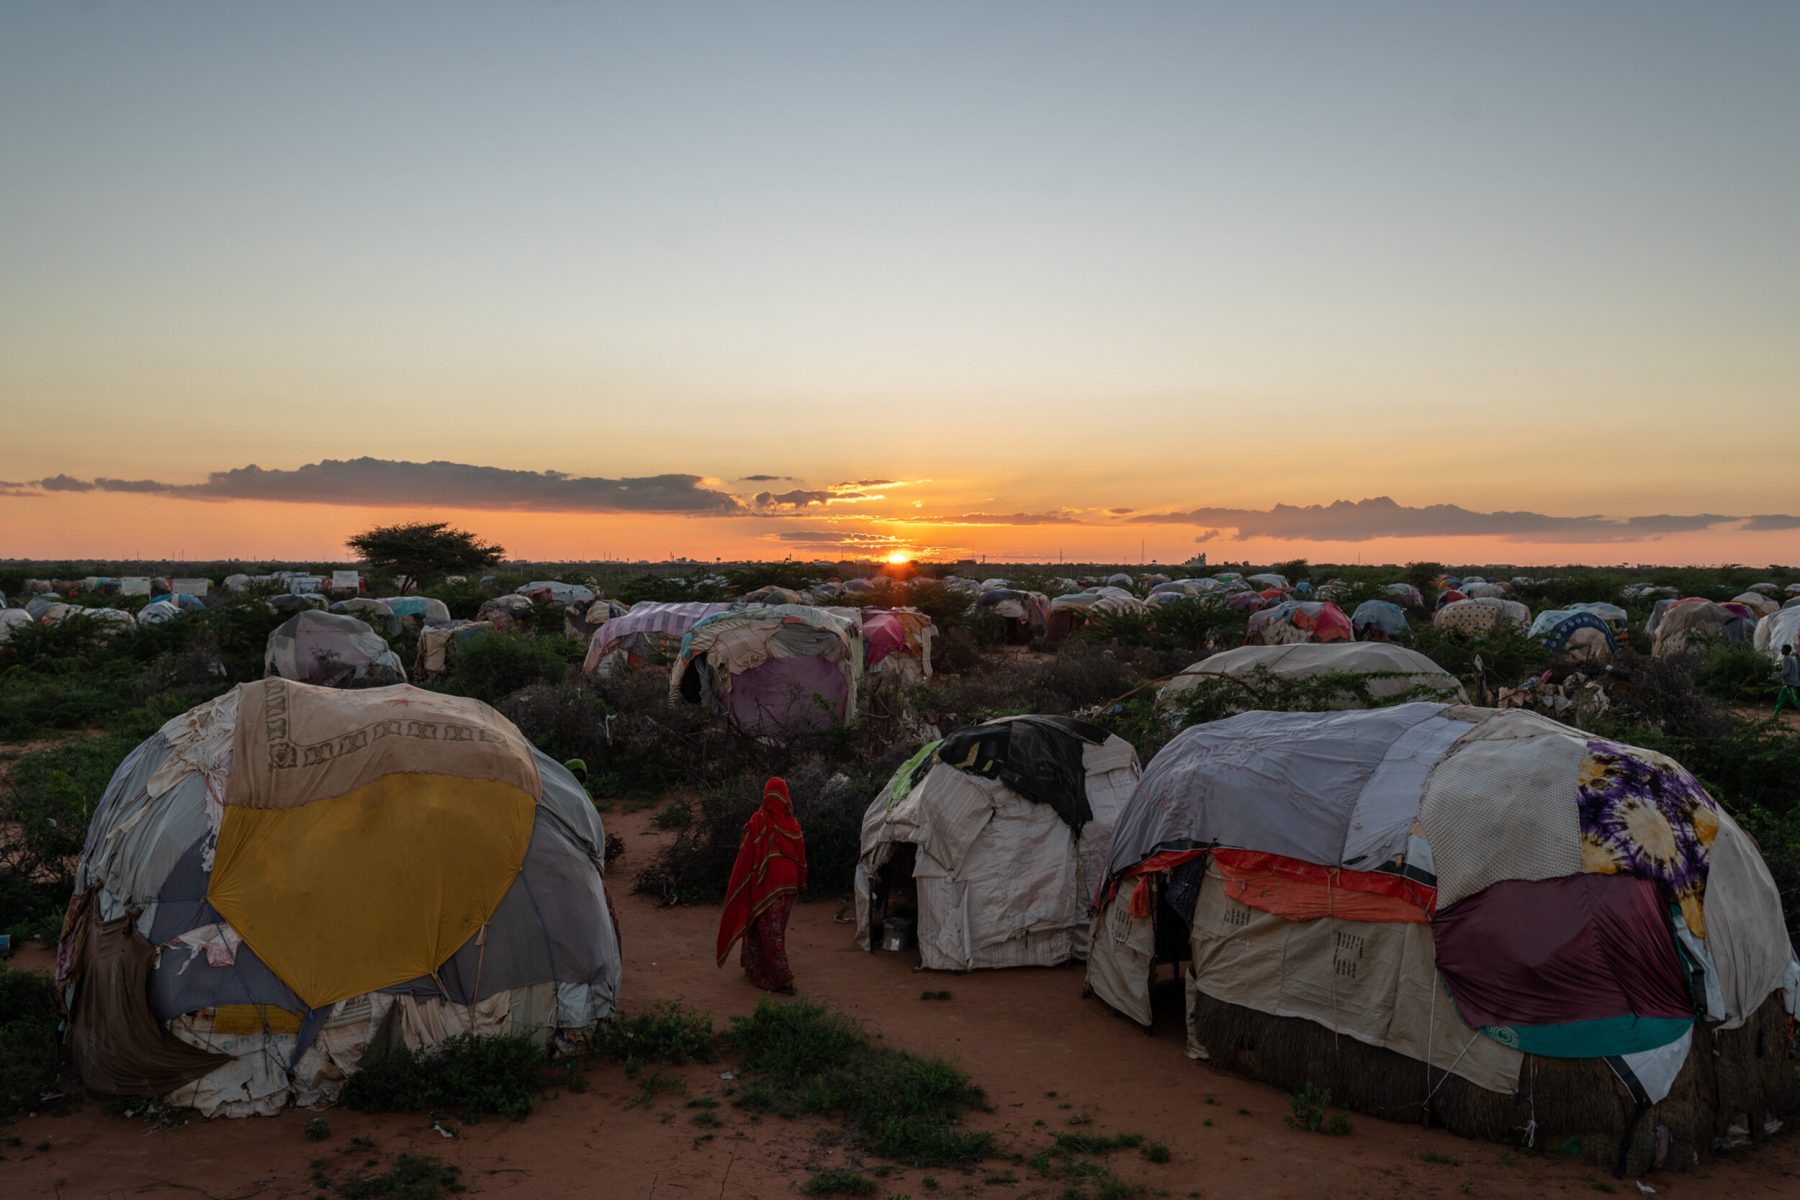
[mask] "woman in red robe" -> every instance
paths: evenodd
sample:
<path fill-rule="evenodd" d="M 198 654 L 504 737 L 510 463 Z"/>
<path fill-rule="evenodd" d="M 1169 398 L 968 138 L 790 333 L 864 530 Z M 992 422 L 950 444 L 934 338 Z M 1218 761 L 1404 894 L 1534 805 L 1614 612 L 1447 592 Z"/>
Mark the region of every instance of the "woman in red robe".
<path fill-rule="evenodd" d="M 717 941 L 717 962 L 722 968 L 733 944 L 742 939 L 741 964 L 752 983 L 766 991 L 793 992 L 794 979 L 785 951 L 785 929 L 797 894 L 805 885 L 807 871 L 804 840 L 785 781 L 774 776 L 765 783 L 762 806 L 748 820 L 728 885 Z"/>

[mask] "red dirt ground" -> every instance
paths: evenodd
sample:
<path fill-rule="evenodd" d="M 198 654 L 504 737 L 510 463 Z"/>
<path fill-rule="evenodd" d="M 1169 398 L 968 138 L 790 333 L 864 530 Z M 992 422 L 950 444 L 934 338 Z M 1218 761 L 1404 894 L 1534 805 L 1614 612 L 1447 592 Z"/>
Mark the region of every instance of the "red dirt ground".
<path fill-rule="evenodd" d="M 1107 1163 L 1116 1174 L 1171 1197 L 1513 1197 L 1640 1195 L 1637 1184 L 1570 1161 L 1357 1116 L 1349 1136 L 1329 1137 L 1289 1129 L 1280 1092 L 1187 1060 L 1173 1014 L 1150 1037 L 1082 994 L 1079 968 L 952 975 L 913 973 L 910 957 L 856 952 L 832 902 L 798 905 L 788 940 L 803 995 L 843 1007 L 903 1048 L 951 1058 L 986 1089 L 995 1110 L 977 1123 L 998 1133 L 1002 1156 L 970 1171 L 898 1169 L 879 1179 L 882 1196 L 1056 1197 L 1064 1187 L 1003 1156 L 1032 1155 L 1083 1116 L 1088 1133 L 1135 1132 L 1172 1148 L 1171 1161 L 1153 1166 L 1136 1151 L 1116 1151 Z M 720 1065 L 676 1069 L 688 1090 L 627 1108 L 643 1089 L 614 1065 L 595 1065 L 586 1092 L 547 1096 L 525 1121 L 487 1120 L 446 1141 L 419 1116 L 372 1116 L 330 1109 L 331 1138 L 308 1142 L 301 1129 L 313 1112 L 290 1111 L 275 1119 L 195 1121 L 171 1130 L 104 1114 L 93 1102 L 68 1117 L 29 1117 L 6 1132 L 20 1142 L 0 1149 L 0 1197 L 238 1200 L 316 1196 L 311 1161 L 328 1158 L 338 1176 L 373 1154 L 426 1154 L 460 1165 L 470 1195 L 515 1197 L 796 1198 L 813 1172 L 846 1166 L 872 1173 L 882 1165 L 837 1142 L 832 1123 L 755 1118 L 722 1103 L 718 1130 L 700 1128 L 685 1100 L 721 1094 Z M 629 881 L 663 838 L 639 812 L 607 820 L 629 847 L 613 882 L 624 933 L 626 1010 L 674 996 L 723 1020 L 753 1008 L 759 996 L 734 965 L 718 971 L 711 960 L 717 909 L 664 909 L 628 892 Z M 1791 1133 L 1735 1160 L 1646 1180 L 1662 1197 L 1800 1197 L 1800 1137 Z M 28 949 L 14 965 L 47 966 L 47 952 Z M 949 1002 L 921 1002 L 925 989 L 952 991 Z M 375 1152 L 352 1150 L 353 1136 L 373 1140 Z"/>

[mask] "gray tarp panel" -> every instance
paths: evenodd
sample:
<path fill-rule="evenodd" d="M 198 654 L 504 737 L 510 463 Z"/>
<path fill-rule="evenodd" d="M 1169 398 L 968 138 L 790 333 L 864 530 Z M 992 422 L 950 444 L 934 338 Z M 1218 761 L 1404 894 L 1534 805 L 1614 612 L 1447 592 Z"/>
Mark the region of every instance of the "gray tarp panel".
<path fill-rule="evenodd" d="M 1323 865 L 1346 865 L 1347 847 L 1354 846 L 1359 870 L 1405 855 L 1406 827 L 1417 810 L 1425 770 L 1467 725 L 1445 718 L 1446 705 L 1417 703 L 1378 709 L 1324 714 L 1253 712 L 1183 730 L 1152 760 L 1115 835 L 1108 867 L 1109 876 L 1138 863 L 1159 848 L 1217 844 L 1252 848 Z"/>
<path fill-rule="evenodd" d="M 556 826 L 541 821 L 534 830 L 521 873 L 501 901 L 485 930 L 479 931 L 438 971 L 449 996 L 464 1004 L 503 991 L 543 981 L 590 983 L 615 997 L 621 973 L 615 933 L 599 879 L 583 850 L 560 834 Z M 545 922 L 540 912 L 553 905 L 561 911 L 559 920 Z"/>

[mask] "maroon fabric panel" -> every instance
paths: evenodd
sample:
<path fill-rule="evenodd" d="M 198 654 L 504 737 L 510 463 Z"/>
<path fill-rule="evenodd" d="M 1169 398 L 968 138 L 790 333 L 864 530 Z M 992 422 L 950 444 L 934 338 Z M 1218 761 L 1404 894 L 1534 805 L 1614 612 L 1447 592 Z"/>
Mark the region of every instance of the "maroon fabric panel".
<path fill-rule="evenodd" d="M 1581 874 L 1545 881 L 1503 881 L 1437 912 L 1432 923 L 1437 965 L 1452 991 L 1464 1019 L 1473 1026 L 1554 1024 L 1635 1014 L 1644 1017 L 1692 1017 L 1694 1005 L 1657 887 L 1652 881 L 1624 875 Z"/>

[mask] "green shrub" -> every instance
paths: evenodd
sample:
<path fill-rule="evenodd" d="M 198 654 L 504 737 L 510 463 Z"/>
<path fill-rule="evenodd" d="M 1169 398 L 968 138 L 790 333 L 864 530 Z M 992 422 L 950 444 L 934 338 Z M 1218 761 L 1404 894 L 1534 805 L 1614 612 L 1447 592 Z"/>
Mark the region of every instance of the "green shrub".
<path fill-rule="evenodd" d="M 596 1048 L 602 1053 L 622 1062 L 634 1063 L 653 1062 L 676 1064 L 713 1061 L 715 1034 L 710 1013 L 685 1012 L 680 1001 L 658 1000 L 645 1011 L 635 1015 L 620 1014 L 599 1030 Z"/>
<path fill-rule="evenodd" d="M 567 677 L 571 663 L 578 661 L 584 651 L 578 642 L 563 636 L 534 636 L 488 632 L 459 642 L 448 656 L 446 674 L 434 684 L 435 689 L 468 696 L 496 705 L 513 693 L 535 684 L 560 683 Z"/>
<path fill-rule="evenodd" d="M 672 800 L 657 810 L 652 817 L 652 825 L 659 830 L 674 830 L 689 827 L 693 822 L 693 813 L 689 805 L 680 800 Z"/>
<path fill-rule="evenodd" d="M 9 970 L 0 962 L 0 1120 L 35 1110 L 42 1095 L 55 1086 L 62 1061 L 56 1004 L 51 977 L 41 972 Z"/>
<path fill-rule="evenodd" d="M 347 1200 L 436 1200 L 465 1191 L 460 1168 L 455 1165 L 419 1155 L 402 1154 L 386 1170 L 372 1173 L 358 1172 L 334 1181 L 325 1160 L 314 1160 L 313 1182 L 323 1193 L 333 1192 Z"/>
<path fill-rule="evenodd" d="M 1725 701 L 1772 703 L 1777 685 L 1773 680 L 1774 666 L 1767 654 L 1750 646 L 1733 647 L 1717 645 L 1707 648 L 1699 670 L 1699 686 L 1709 694 Z"/>
<path fill-rule="evenodd" d="M 1307 1131 L 1335 1135 L 1348 1134 L 1353 1126 L 1343 1114 L 1328 1114 L 1332 1094 L 1327 1090 L 1310 1083 L 1287 1096 L 1291 1114 L 1284 1119 L 1289 1126 Z"/>
<path fill-rule="evenodd" d="M 803 1113 L 834 1115 L 847 1122 L 856 1140 L 868 1151 L 911 1165 L 930 1166 L 972 1162 L 988 1156 L 993 1136 L 961 1130 L 962 1117 L 985 1104 L 984 1094 L 962 1073 L 942 1060 L 925 1059 L 876 1043 L 856 1020 L 818 1005 L 800 1001 L 779 1004 L 764 998 L 750 1017 L 734 1017 L 726 1037 L 741 1056 L 743 1084 L 736 1102 L 744 1107 L 792 1117 Z"/>
<path fill-rule="evenodd" d="M 339 1101 L 347 1107 L 363 1111 L 455 1112 L 467 1121 L 488 1114 L 520 1118 L 531 1112 L 546 1062 L 546 1051 L 531 1033 L 476 1038 L 463 1035 L 418 1052 L 403 1047 L 370 1056 L 346 1082 Z"/>

